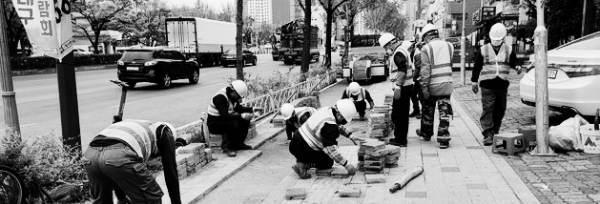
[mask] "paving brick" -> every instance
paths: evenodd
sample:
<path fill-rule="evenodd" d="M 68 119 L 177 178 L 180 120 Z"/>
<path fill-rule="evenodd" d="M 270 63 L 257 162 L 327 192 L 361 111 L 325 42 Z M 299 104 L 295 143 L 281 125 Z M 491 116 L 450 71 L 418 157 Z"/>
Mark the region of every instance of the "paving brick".
<path fill-rule="evenodd" d="M 177 150 L 177 154 L 202 154 L 204 153 L 199 153 L 204 151 L 205 144 L 203 143 L 191 143 L 187 145 L 179 148 Z"/>
<path fill-rule="evenodd" d="M 340 168 L 336 168 L 331 172 L 331 176 L 334 178 L 347 178 L 349 175 L 348 171 L 344 168 L 342 167 L 338 167 Z"/>
<path fill-rule="evenodd" d="M 361 189 L 359 188 L 352 187 L 346 186 L 342 186 L 338 189 L 338 193 L 340 197 L 360 197 L 361 193 Z"/>
<path fill-rule="evenodd" d="M 384 175 L 382 174 L 373 174 L 369 175 L 365 175 L 366 181 L 368 184 L 377 183 L 385 183 L 386 181 L 386 179 Z"/>
<path fill-rule="evenodd" d="M 291 188 L 293 189 L 288 189 L 286 192 L 285 198 L 288 200 L 302 200 L 306 198 L 307 196 L 307 190 L 304 188 Z"/>
<path fill-rule="evenodd" d="M 330 177 L 332 173 L 335 170 L 332 168 L 328 168 L 330 169 L 322 169 L 316 170 L 316 175 L 319 176 L 326 176 Z"/>

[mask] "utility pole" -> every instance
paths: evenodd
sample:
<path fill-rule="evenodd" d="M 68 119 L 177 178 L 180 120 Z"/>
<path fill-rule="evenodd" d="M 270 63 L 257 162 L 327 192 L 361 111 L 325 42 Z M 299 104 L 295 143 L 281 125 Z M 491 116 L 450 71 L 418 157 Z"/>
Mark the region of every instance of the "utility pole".
<path fill-rule="evenodd" d="M 463 8 L 462 9 L 462 22 L 461 41 L 461 66 L 460 70 L 462 86 L 466 84 L 465 68 L 466 54 L 465 50 L 466 42 L 465 44 L 466 39 L 465 34 L 465 23 L 466 17 L 465 19 L 466 1 L 468 0 L 461 0 L 463 1 L 462 4 Z"/>
<path fill-rule="evenodd" d="M 2 95 L 4 108 L 4 112 L 5 126 L 6 126 L 5 133 L 7 137 L 14 134 L 15 138 L 21 139 L 21 134 L 16 103 L 15 94 L 13 90 L 13 86 L 11 66 L 10 62 L 7 38 L 6 31 L 6 27 L 5 8 L 4 1 L 0 1 L 0 70 L 0 78 L 2 85 Z"/>
<path fill-rule="evenodd" d="M 544 6 L 545 0 L 536 0 L 537 12 L 537 26 L 534 32 L 535 64 L 535 80 L 536 102 L 536 135 L 537 145 L 531 154 L 539 156 L 551 156 L 556 154 L 549 148 L 547 139 L 549 124 L 548 82 L 547 75 L 547 51 L 548 31 L 545 26 L 544 17 Z"/>

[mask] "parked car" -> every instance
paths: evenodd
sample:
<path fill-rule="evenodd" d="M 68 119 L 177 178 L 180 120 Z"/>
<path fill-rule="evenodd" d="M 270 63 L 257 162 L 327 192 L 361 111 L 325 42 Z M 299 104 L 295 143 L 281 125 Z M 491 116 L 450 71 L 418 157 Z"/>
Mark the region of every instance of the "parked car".
<path fill-rule="evenodd" d="M 159 48 L 142 48 L 138 49 L 130 49 L 125 51 L 117 64 L 118 71 L 117 72 L 119 80 L 126 82 L 133 88 L 139 82 L 149 82 L 156 83 L 165 88 L 170 87 L 172 80 L 183 79 L 188 79 L 190 83 L 197 84 L 199 80 L 199 67 L 194 58 L 187 58 L 185 55 L 178 51 Z"/>
<path fill-rule="evenodd" d="M 236 63 L 236 50 L 234 49 L 229 49 L 224 52 L 221 57 L 221 63 L 223 67 L 226 67 L 230 65 L 230 64 L 235 65 Z M 255 66 L 257 65 L 257 58 L 256 54 L 248 50 L 244 49 L 242 57 L 244 66 L 248 63 L 250 63 Z"/>
<path fill-rule="evenodd" d="M 590 116 L 594 115 L 597 108 L 600 108 L 600 95 L 598 91 L 600 87 L 600 32 L 596 32 L 573 41 L 548 52 L 548 90 L 549 104 L 550 108 L 563 112 L 570 113 L 575 112 L 585 116 Z M 520 95 L 522 102 L 528 105 L 535 106 L 535 77 L 534 58 L 530 67 L 525 75 L 520 82 Z"/>
<path fill-rule="evenodd" d="M 89 55 L 94 53 L 87 51 L 86 51 L 80 48 L 76 48 L 74 49 L 73 50 L 73 51 L 74 56 Z"/>

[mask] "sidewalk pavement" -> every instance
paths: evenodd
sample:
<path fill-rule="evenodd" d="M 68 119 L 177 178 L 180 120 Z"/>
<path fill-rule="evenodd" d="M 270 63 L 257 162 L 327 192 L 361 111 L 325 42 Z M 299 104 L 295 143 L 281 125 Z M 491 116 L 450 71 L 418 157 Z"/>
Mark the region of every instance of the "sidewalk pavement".
<path fill-rule="evenodd" d="M 556 157 L 537 157 L 527 153 L 522 153 L 516 156 L 504 157 L 541 203 L 600 203 L 600 156 L 578 152 L 559 153 Z M 519 127 L 535 124 L 535 108 L 525 105 L 520 101 L 519 90 L 519 81 L 524 73 L 517 75 L 513 70 L 509 77 L 510 85 L 508 91 L 506 114 L 500 132 L 516 132 Z M 481 95 L 472 93 L 470 82 L 471 72 L 467 71 L 467 83 L 464 87 L 459 81 L 460 76 L 455 72 L 454 77 L 455 87 L 454 85 L 453 106 L 458 103 L 467 113 L 462 117 L 469 122 L 475 130 L 480 129 L 479 117 L 482 111 L 481 102 Z M 550 125 L 558 125 L 568 117 L 552 111 L 550 117 Z M 482 137 L 479 132 L 478 140 Z"/>

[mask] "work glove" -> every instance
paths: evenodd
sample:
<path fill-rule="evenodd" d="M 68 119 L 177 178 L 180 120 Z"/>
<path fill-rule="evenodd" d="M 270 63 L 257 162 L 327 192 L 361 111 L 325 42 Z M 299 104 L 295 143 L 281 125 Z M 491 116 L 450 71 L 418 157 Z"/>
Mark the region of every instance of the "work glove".
<path fill-rule="evenodd" d="M 395 86 L 394 91 L 393 99 L 394 98 L 396 100 L 400 99 L 401 95 L 401 88 L 399 86 Z"/>
<path fill-rule="evenodd" d="M 472 89 L 473 93 L 477 94 L 478 92 L 478 84 L 477 83 L 473 83 L 472 85 Z"/>
<path fill-rule="evenodd" d="M 372 102 L 369 102 L 370 106 L 371 111 L 374 107 L 374 102 L 370 101 Z"/>
<path fill-rule="evenodd" d="M 518 73 L 520 75 L 522 71 L 522 67 L 520 66 L 516 66 L 517 71 L 517 75 Z"/>
<path fill-rule="evenodd" d="M 257 111 L 259 114 L 263 114 L 264 112 L 264 108 L 260 107 L 254 107 L 253 106 L 252 111 L 256 113 Z"/>
<path fill-rule="evenodd" d="M 241 116 L 244 120 L 246 120 L 250 121 L 254 116 L 254 114 L 252 113 L 242 113 Z"/>
<path fill-rule="evenodd" d="M 339 130 L 341 135 L 348 137 L 350 137 L 352 135 L 352 131 L 348 128 L 344 126 L 339 126 Z"/>
<path fill-rule="evenodd" d="M 348 175 L 355 175 L 355 174 L 357 170 L 353 165 L 348 163 L 348 164 L 345 165 L 347 166 L 344 166 L 347 171 L 348 171 Z"/>

